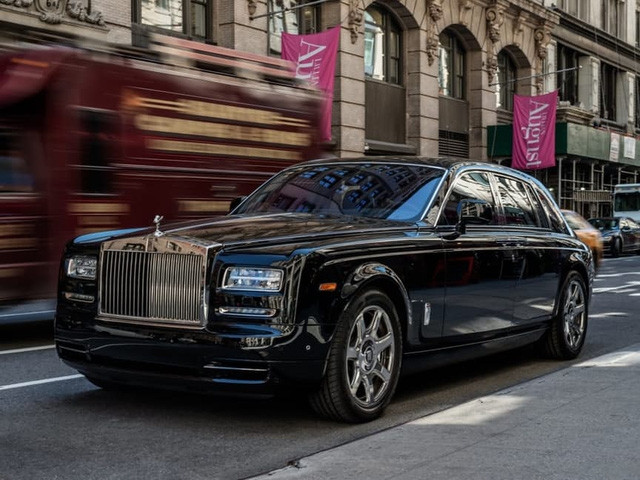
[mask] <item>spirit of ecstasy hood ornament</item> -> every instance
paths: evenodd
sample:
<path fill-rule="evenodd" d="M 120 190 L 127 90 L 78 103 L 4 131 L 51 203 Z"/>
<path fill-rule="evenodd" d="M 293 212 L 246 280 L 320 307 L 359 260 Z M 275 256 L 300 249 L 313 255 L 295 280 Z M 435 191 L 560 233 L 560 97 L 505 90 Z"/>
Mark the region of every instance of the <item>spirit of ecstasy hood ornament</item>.
<path fill-rule="evenodd" d="M 160 222 L 162 221 L 164 217 L 160 215 L 156 215 L 154 218 L 153 222 L 155 225 L 156 229 L 154 233 L 155 236 L 158 237 L 164 235 L 164 234 L 165 233 L 160 230 Z"/>

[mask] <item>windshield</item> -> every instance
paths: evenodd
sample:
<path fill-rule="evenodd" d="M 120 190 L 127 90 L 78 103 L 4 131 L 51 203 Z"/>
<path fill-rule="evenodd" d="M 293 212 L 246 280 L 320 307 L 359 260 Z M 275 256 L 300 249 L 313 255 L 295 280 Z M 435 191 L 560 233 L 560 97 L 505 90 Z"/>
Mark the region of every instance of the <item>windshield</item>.
<path fill-rule="evenodd" d="M 614 196 L 614 212 L 629 212 L 640 211 L 640 192 L 636 191 L 630 192 L 616 192 Z"/>
<path fill-rule="evenodd" d="M 234 213 L 277 213 L 288 212 L 311 213 L 325 215 L 352 215 L 371 218 L 405 221 L 416 221 L 421 219 L 445 171 L 441 168 L 435 167 L 386 163 L 333 163 L 302 166 L 286 170 L 275 177 L 252 194 Z"/>

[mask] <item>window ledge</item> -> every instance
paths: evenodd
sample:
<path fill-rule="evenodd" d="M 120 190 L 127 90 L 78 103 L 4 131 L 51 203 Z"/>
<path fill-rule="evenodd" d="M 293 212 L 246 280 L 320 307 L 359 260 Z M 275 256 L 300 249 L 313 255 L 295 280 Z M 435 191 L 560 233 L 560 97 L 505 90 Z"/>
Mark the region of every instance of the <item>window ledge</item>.
<path fill-rule="evenodd" d="M 365 142 L 365 154 L 371 155 L 384 154 L 395 154 L 416 155 L 417 151 L 416 147 L 410 145 L 385 142 L 367 139 Z"/>

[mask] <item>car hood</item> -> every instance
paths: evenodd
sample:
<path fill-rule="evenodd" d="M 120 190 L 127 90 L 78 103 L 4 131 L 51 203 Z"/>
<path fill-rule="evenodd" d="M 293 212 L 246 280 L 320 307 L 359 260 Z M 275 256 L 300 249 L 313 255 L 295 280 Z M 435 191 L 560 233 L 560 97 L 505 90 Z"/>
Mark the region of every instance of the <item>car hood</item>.
<path fill-rule="evenodd" d="M 417 224 L 411 223 L 351 216 L 328 216 L 285 213 L 287 214 L 237 215 L 221 217 L 207 221 L 194 221 L 161 225 L 157 230 L 152 228 L 105 232 L 78 237 L 74 243 L 94 243 L 110 240 L 158 234 L 162 236 L 178 237 L 186 240 L 191 239 L 200 243 L 220 244 L 223 248 L 244 247 L 266 247 L 285 244 L 298 244 L 312 241 L 317 244 L 353 236 L 358 237 L 372 235 L 382 232 L 404 231 L 417 228 Z"/>

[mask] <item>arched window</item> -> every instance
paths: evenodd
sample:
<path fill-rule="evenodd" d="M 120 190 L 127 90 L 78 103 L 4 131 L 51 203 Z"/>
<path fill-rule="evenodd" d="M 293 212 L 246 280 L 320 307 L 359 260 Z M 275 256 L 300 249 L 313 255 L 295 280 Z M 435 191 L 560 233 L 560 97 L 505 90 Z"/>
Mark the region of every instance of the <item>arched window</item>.
<path fill-rule="evenodd" d="M 497 108 L 509 111 L 513 111 L 513 96 L 515 92 L 517 70 L 514 62 L 509 54 L 502 50 L 497 56 L 498 68 L 496 78 L 497 82 L 495 86 L 496 88 L 496 106 Z"/>
<path fill-rule="evenodd" d="M 439 68 L 438 72 L 439 90 L 439 94 L 463 100 L 466 96 L 465 91 L 465 77 L 466 55 L 460 41 L 456 35 L 447 31 L 440 33 L 439 42 Z"/>
<path fill-rule="evenodd" d="M 401 71 L 402 60 L 401 55 L 401 29 L 390 14 L 371 5 L 365 12 L 365 49 L 364 53 L 365 73 L 366 77 L 398 85 L 402 84 Z"/>

